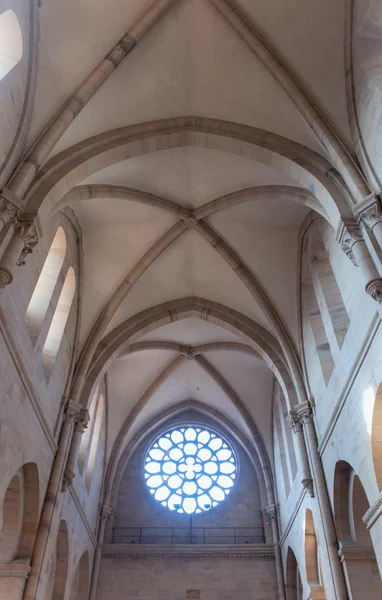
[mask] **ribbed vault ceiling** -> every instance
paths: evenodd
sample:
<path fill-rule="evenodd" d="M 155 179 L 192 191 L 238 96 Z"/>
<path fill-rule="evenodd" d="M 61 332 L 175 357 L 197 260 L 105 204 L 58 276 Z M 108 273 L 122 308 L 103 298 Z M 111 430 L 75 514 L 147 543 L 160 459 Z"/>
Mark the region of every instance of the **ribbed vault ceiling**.
<path fill-rule="evenodd" d="M 298 344 L 297 307 L 297 257 L 299 228 L 316 200 L 311 195 L 324 193 L 290 158 L 297 147 L 285 151 L 289 142 L 301 144 L 299 152 L 325 154 L 319 140 L 295 104 L 261 62 L 208 0 L 177 0 L 92 97 L 59 141 L 50 157 L 71 156 L 73 145 L 110 130 L 155 120 L 193 115 L 229 121 L 263 130 L 263 148 L 242 151 L 240 141 L 203 148 L 196 137 L 193 143 L 155 145 L 155 151 L 131 152 L 122 159 L 119 153 L 84 169 L 72 179 L 75 185 L 90 186 L 66 199 L 79 220 L 83 233 L 84 267 L 81 337 L 81 348 L 86 347 L 106 306 L 111 310 L 99 337 L 107 336 L 143 310 L 185 297 L 199 297 L 242 313 L 277 338 L 274 322 L 269 315 L 278 314 L 291 346 Z M 253 434 L 248 419 L 253 420 L 270 454 L 272 445 L 271 416 L 273 373 L 255 351 L 238 347 L 244 340 L 217 324 L 194 316 L 139 332 L 134 338 L 135 350 L 123 353 L 108 365 L 108 455 L 127 419 L 126 442 L 155 415 L 184 401 L 195 400 L 227 416 L 249 439 Z M 346 142 L 348 136 L 343 58 L 344 1 L 264 0 L 239 0 L 238 5 L 255 23 Z M 42 4 L 40 65 L 31 142 L 68 98 L 148 6 L 146 0 L 95 2 L 91 0 L 51 0 Z M 266 193 L 243 203 L 229 201 L 211 209 L 198 226 L 191 219 L 192 211 L 228 194 L 234 198 L 242 189 L 274 186 Z M 282 137 L 280 155 L 267 149 L 267 131 Z M 113 295 L 123 280 L 128 293 L 111 309 Z M 254 280 L 271 308 L 268 312 L 254 292 Z M 309 201 L 300 201 L 290 188 L 304 188 Z M 139 260 L 152 248 L 155 253 L 144 259 L 142 269 Z M 172 242 L 167 242 L 172 228 L 178 228 Z M 310 161 L 323 160 L 311 153 Z M 119 186 L 118 194 L 111 186 Z"/>

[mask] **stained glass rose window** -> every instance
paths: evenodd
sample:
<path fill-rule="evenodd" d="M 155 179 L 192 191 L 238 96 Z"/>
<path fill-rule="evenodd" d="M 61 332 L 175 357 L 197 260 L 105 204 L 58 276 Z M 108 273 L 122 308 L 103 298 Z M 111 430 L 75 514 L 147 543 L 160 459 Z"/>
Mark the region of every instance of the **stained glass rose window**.
<path fill-rule="evenodd" d="M 145 482 L 154 498 L 164 506 L 181 513 L 199 513 L 210 509 L 223 501 L 230 492 L 234 485 L 237 472 L 237 465 L 235 455 L 230 445 L 219 435 L 207 429 L 195 426 L 175 428 L 157 438 L 150 447 L 145 458 L 144 469 Z"/>

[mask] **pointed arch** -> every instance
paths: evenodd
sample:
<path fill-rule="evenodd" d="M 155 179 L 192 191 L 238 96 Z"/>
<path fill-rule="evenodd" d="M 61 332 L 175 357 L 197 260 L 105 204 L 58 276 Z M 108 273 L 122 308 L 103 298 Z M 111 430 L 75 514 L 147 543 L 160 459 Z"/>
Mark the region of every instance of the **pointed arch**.
<path fill-rule="evenodd" d="M 69 555 L 69 542 L 67 525 L 65 521 L 61 520 L 59 527 L 56 544 L 55 559 L 53 582 L 53 587 L 52 600 L 64 600 L 67 582 Z"/>
<path fill-rule="evenodd" d="M 2 531 L 3 539 L 0 545 L 0 563 L 7 563 L 13 560 L 30 560 L 32 556 L 39 518 L 39 506 L 40 502 L 38 469 L 36 463 L 25 463 L 11 479 L 5 494 L 2 505 Z"/>
<path fill-rule="evenodd" d="M 211 118 L 190 116 L 154 121 L 126 127 L 99 134 L 77 144 L 53 157 L 36 176 L 27 194 L 26 203 L 29 210 L 38 211 L 43 202 L 48 204 L 50 211 L 75 186 L 95 172 L 132 157 L 168 149 L 197 146 L 247 157 L 268 165 L 273 165 L 303 188 L 310 191 L 324 209 L 330 220 L 332 226 L 337 229 L 340 219 L 354 219 L 351 209 L 352 202 L 346 187 L 340 176 L 325 158 L 304 146 L 276 134 L 253 127 Z"/>
<path fill-rule="evenodd" d="M 286 582 L 287 600 L 303 600 L 303 590 L 300 572 L 296 558 L 294 553 L 291 547 L 289 546 L 287 551 L 286 568 Z"/>

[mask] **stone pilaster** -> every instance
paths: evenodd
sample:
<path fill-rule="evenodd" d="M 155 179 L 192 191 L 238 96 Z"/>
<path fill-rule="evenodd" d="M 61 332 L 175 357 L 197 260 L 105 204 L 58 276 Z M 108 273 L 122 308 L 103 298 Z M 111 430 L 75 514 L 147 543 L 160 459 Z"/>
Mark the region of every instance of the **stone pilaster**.
<path fill-rule="evenodd" d="M 106 525 L 109 520 L 114 517 L 114 511 L 111 507 L 104 504 L 101 508 L 100 513 L 100 525 L 98 535 L 98 541 L 94 559 L 93 569 L 90 589 L 89 600 L 96 600 L 97 591 L 99 574 L 100 564 L 102 553 L 102 548 L 105 532 Z"/>
<path fill-rule="evenodd" d="M 302 424 L 299 417 L 296 412 L 290 410 L 289 417 L 289 425 L 296 436 L 298 451 L 298 455 L 301 473 L 301 482 L 303 486 L 308 492 L 311 497 L 314 497 L 314 493 L 313 480 L 311 474 L 302 427 Z"/>
<path fill-rule="evenodd" d="M 39 524 L 31 564 L 31 571 L 25 587 L 24 600 L 38 600 L 40 597 L 39 587 L 40 581 L 40 574 L 44 564 L 45 556 L 48 545 L 48 539 L 50 535 L 57 534 L 57 530 L 52 531 L 53 524 L 58 528 L 59 519 L 54 519 L 54 512 L 60 508 L 58 497 L 61 489 L 64 466 L 70 443 L 73 427 L 83 406 L 71 400 L 69 400 L 66 406 L 57 450 L 52 469 Z"/>
<path fill-rule="evenodd" d="M 277 576 L 278 588 L 279 596 L 280 600 L 286 600 L 284 579 L 283 572 L 281 553 L 280 548 L 279 533 L 278 518 L 278 508 L 276 504 L 271 504 L 266 506 L 262 509 L 262 513 L 265 517 L 268 525 L 270 525 L 272 530 L 272 534 L 275 551 L 276 574 Z"/>
<path fill-rule="evenodd" d="M 374 300 L 380 304 L 382 303 L 382 279 L 381 279 L 367 247 L 360 227 L 356 222 L 341 222 L 337 232 L 336 238 L 345 253 L 355 266 L 359 267 L 365 282 L 365 291 Z"/>
<path fill-rule="evenodd" d="M 347 600 L 348 596 L 343 572 L 338 555 L 338 545 L 335 527 L 321 459 L 319 454 L 316 434 L 313 419 L 312 408 L 310 402 L 306 401 L 296 406 L 294 411 L 298 418 L 302 427 L 310 460 L 315 487 L 316 496 L 319 504 L 322 526 L 325 533 L 326 543 L 326 549 L 331 566 L 333 586 L 336 600 Z"/>

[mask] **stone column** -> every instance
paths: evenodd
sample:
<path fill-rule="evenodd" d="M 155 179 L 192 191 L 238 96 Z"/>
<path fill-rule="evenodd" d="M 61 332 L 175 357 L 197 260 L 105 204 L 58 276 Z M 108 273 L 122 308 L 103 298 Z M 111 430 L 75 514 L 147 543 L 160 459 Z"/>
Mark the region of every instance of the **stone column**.
<path fill-rule="evenodd" d="M 360 217 L 365 224 L 370 228 L 382 251 L 382 206 L 380 200 L 377 195 L 373 193 L 364 200 L 356 205 L 353 209 L 357 217 Z"/>
<path fill-rule="evenodd" d="M 365 282 L 365 290 L 377 303 L 382 304 L 382 281 L 367 247 L 360 228 L 357 223 L 347 223 L 341 222 L 336 237 L 345 253 L 355 266 L 359 267 Z"/>
<path fill-rule="evenodd" d="M 71 444 L 64 474 L 62 486 L 62 491 L 66 491 L 71 484 L 75 476 L 74 470 L 77 460 L 82 435 L 87 427 L 89 420 L 89 411 L 85 408 L 82 407 L 76 418 L 74 428 Z"/>
<path fill-rule="evenodd" d="M 336 600 L 347 600 L 348 596 L 343 572 L 338 555 L 338 546 L 336 533 L 323 469 L 321 459 L 318 450 L 317 441 L 310 403 L 305 402 L 295 406 L 295 412 L 299 418 L 304 430 L 306 443 L 310 459 L 315 486 L 316 495 L 319 506 L 331 573 Z"/>
<path fill-rule="evenodd" d="M 24 596 L 24 600 L 39 600 L 40 598 L 38 589 L 40 580 L 41 573 L 52 525 L 55 509 L 58 503 L 61 489 L 61 484 L 65 462 L 67 455 L 74 423 L 82 408 L 80 404 L 69 400 L 64 414 L 64 418 L 57 451 L 53 464 L 38 529 L 31 564 L 31 571 L 25 589 Z"/>
<path fill-rule="evenodd" d="M 31 568 L 27 562 L 20 560 L 15 560 L 9 563 L 0 565 L 0 598 L 3 598 L 7 600 L 22 600 L 25 584 Z"/>
<path fill-rule="evenodd" d="M 33 249 L 41 235 L 41 229 L 37 215 L 34 219 L 25 217 L 16 224 L 12 237 L 7 246 L 0 260 L 0 288 L 7 286 L 13 281 L 13 274 L 14 268 L 25 264 L 25 259 L 28 254 L 32 253 Z"/>
<path fill-rule="evenodd" d="M 313 479 L 312 478 L 309 464 L 305 442 L 300 419 L 294 410 L 289 412 L 289 425 L 293 432 L 295 433 L 297 442 L 298 450 L 299 467 L 301 472 L 301 482 L 303 486 L 308 492 L 311 497 L 314 497 Z"/>
<path fill-rule="evenodd" d="M 95 555 L 93 567 L 91 584 L 90 591 L 89 600 L 95 600 L 97 592 L 100 566 L 102 552 L 102 548 L 107 521 L 113 516 L 114 512 L 109 506 L 103 505 L 100 512 L 100 525 L 98 535 L 98 541 L 96 550 Z"/>
<path fill-rule="evenodd" d="M 277 507 L 274 503 L 265 507 L 262 512 L 266 517 L 268 522 L 271 526 L 275 553 L 275 559 L 276 571 L 278 586 L 279 600 L 286 600 L 285 588 L 282 562 L 280 546 L 278 523 L 278 514 Z"/>

